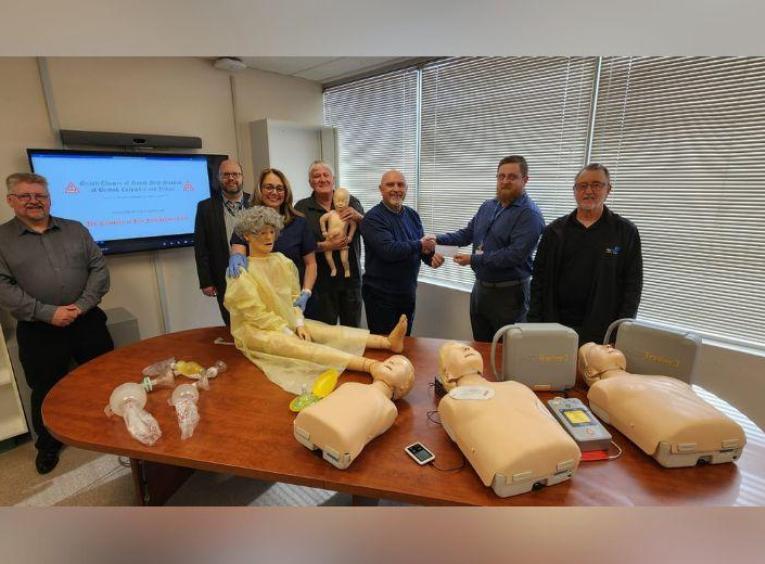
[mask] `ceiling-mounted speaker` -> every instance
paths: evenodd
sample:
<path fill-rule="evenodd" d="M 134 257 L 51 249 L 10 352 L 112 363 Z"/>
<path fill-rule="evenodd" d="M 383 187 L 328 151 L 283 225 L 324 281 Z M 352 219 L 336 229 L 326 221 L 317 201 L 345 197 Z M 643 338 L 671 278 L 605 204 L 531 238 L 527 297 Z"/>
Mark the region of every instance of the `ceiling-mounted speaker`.
<path fill-rule="evenodd" d="M 231 72 L 238 72 L 243 70 L 247 68 L 247 66 L 241 59 L 234 57 L 221 57 L 216 59 L 213 65 L 217 69 L 226 71 Z"/>
<path fill-rule="evenodd" d="M 103 132 L 72 130 L 59 130 L 63 145 L 74 145 L 120 147 L 172 148 L 195 149 L 202 149 L 202 141 L 200 137 L 167 135 L 112 132 Z"/>

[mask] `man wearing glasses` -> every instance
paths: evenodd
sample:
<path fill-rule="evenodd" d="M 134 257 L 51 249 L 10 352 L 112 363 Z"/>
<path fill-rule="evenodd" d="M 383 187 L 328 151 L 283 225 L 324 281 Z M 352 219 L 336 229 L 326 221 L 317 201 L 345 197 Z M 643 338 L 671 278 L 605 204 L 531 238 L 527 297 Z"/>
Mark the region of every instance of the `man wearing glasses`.
<path fill-rule="evenodd" d="M 218 176 L 220 191 L 209 198 L 200 202 L 197 207 L 195 222 L 195 257 L 200 287 L 204 295 L 217 298 L 220 311 L 225 324 L 230 325 L 229 313 L 222 304 L 226 288 L 225 274 L 229 259 L 229 242 L 232 235 L 237 213 L 249 205 L 249 195 L 243 191 L 243 174 L 241 164 L 234 160 L 224 160 L 219 167 Z"/>
<path fill-rule="evenodd" d="M 638 230 L 632 222 L 614 213 L 604 204 L 612 188 L 608 169 L 601 164 L 593 163 L 584 167 L 576 177 L 573 189 L 577 207 L 573 212 L 554 221 L 545 229 L 536 255 L 531 286 L 531 306 L 527 320 L 538 322 L 558 322 L 577 330 L 580 344 L 592 341 L 601 342 L 609 324 L 616 319 L 636 317 L 642 289 L 642 264 L 641 245 Z"/>
<path fill-rule="evenodd" d="M 470 314 L 473 337 L 476 341 L 490 342 L 498 329 L 507 324 L 525 321 L 528 309 L 529 291 L 529 281 L 532 265 L 531 256 L 544 228 L 544 219 L 537 206 L 524 190 L 528 179 L 528 166 L 524 156 L 512 155 L 500 160 L 496 175 L 496 197 L 484 202 L 465 228 L 453 233 L 438 235 L 435 239 L 439 245 L 461 246 L 473 244 L 473 254 L 455 254 L 454 261 L 461 266 L 469 266 L 473 269 L 476 279 L 470 298 Z"/>
<path fill-rule="evenodd" d="M 109 273 L 101 252 L 84 226 L 78 222 L 50 216 L 51 203 L 47 180 L 37 174 L 17 173 L 7 177 L 7 202 L 14 212 L 14 218 L 0 226 L 0 304 L 18 320 L 16 331 L 20 360 L 30 389 L 33 427 L 38 436 L 35 446 L 37 450 L 36 465 L 38 473 L 47 474 L 58 464 L 61 445 L 44 427 L 41 412 L 42 403 L 49 390 L 68 373 L 72 360 L 83 363 L 113 349 L 113 343 L 106 326 L 106 315 L 97 305 L 109 289 Z"/>

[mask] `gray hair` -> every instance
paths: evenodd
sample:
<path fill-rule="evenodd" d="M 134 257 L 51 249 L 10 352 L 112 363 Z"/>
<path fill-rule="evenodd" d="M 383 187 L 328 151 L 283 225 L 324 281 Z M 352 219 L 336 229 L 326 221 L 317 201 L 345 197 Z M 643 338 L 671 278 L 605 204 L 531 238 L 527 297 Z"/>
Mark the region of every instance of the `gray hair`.
<path fill-rule="evenodd" d="M 237 222 L 234 228 L 235 233 L 239 236 L 244 239 L 247 233 L 257 234 L 267 226 L 273 227 L 277 236 L 284 226 L 283 219 L 279 213 L 270 208 L 261 205 L 257 205 L 242 211 L 237 216 Z"/>
<path fill-rule="evenodd" d="M 308 171 L 308 175 L 309 181 L 314 168 L 320 166 L 326 167 L 330 172 L 333 178 L 335 177 L 335 173 L 333 167 L 328 163 L 322 160 L 314 160 L 310 165 Z"/>
<path fill-rule="evenodd" d="M 42 185 L 45 189 L 47 193 L 48 189 L 48 183 L 46 177 L 33 173 L 13 173 L 6 178 L 6 184 L 8 193 L 11 194 L 15 186 L 20 183 L 37 184 Z"/>
<path fill-rule="evenodd" d="M 604 173 L 606 177 L 609 184 L 611 183 L 611 179 L 609 171 L 607 167 L 599 163 L 590 163 L 585 166 L 579 171 L 575 177 L 575 181 L 580 175 L 586 171 L 599 171 Z"/>

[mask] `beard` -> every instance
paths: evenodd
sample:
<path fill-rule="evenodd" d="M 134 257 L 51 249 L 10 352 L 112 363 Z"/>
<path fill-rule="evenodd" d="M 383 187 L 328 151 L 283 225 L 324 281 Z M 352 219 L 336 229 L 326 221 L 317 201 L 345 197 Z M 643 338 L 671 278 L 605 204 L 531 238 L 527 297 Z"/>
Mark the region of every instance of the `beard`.
<path fill-rule="evenodd" d="M 231 195 L 236 195 L 240 193 L 243 189 L 243 183 L 235 185 L 228 185 L 224 183 L 221 183 L 221 187 L 222 191 L 227 193 Z"/>

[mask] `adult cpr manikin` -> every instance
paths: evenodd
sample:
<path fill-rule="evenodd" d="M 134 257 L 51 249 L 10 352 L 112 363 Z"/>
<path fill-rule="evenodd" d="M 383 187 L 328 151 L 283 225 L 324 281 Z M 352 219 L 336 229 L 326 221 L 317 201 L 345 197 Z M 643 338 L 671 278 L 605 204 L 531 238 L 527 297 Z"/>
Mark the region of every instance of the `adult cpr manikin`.
<path fill-rule="evenodd" d="M 439 380 L 449 393 L 441 399 L 438 409 L 442 425 L 473 467 L 485 486 L 491 486 L 497 495 L 505 497 L 530 491 L 536 485 L 553 485 L 570 478 L 577 469 L 582 454 L 573 440 L 528 387 L 515 381 L 491 382 L 483 378 L 484 363 L 481 355 L 474 349 L 458 342 L 449 342 L 441 347 L 439 354 Z"/>
<path fill-rule="evenodd" d="M 361 356 L 366 347 L 402 352 L 407 323 L 404 315 L 388 336 L 370 335 L 367 330 L 341 326 L 331 326 L 320 322 L 304 319 L 301 309 L 292 306 L 300 292 L 297 270 L 293 262 L 280 253 L 271 253 L 274 242 L 283 224 L 281 216 L 269 208 L 256 206 L 241 213 L 239 222 L 236 227 L 237 233 L 248 241 L 250 252 L 247 270 L 237 278 L 229 278 L 224 303 L 231 314 L 231 332 L 238 349 L 261 369 L 269 379 L 291 393 L 300 394 L 303 387 L 310 388 L 314 379 L 328 368 L 333 368 L 341 372 L 347 368 L 373 374 L 391 368 L 402 370 L 400 364 L 388 360 L 382 362 Z"/>
<path fill-rule="evenodd" d="M 604 422 L 611 424 L 647 454 L 654 457 L 663 467 L 693 466 L 700 460 L 711 463 L 729 462 L 738 458 L 745 443 L 745 434 L 739 425 L 699 397 L 688 384 L 677 379 L 665 376 L 637 375 L 626 372 L 626 361 L 623 354 L 609 345 L 600 345 L 590 342 L 580 346 L 578 357 L 578 370 L 590 388 L 588 394 L 589 407 Z"/>
<path fill-rule="evenodd" d="M 393 401 L 404 397 L 412 388 L 414 381 L 414 370 L 409 360 L 402 356 L 398 355 L 390 358 L 382 368 L 374 374 L 372 384 L 349 382 L 342 385 L 325 398 L 303 409 L 296 418 L 293 425 L 294 437 L 302 444 L 311 450 L 322 449 L 324 459 L 340 469 L 345 469 L 355 460 L 366 444 L 389 429 L 394 422 L 398 413 Z"/>

